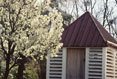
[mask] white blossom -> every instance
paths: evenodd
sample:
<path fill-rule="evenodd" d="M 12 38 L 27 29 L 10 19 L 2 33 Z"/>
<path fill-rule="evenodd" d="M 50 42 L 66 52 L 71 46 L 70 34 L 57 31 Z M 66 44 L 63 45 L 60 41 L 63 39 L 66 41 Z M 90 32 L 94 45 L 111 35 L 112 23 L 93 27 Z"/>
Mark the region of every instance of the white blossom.
<path fill-rule="evenodd" d="M 50 2 L 51 1 L 41 3 L 34 0 L 24 0 L 26 2 L 23 2 L 23 0 L 5 0 L 1 0 L 0 7 L 0 37 L 1 41 L 0 46 L 0 51 L 1 49 L 3 50 L 1 42 L 2 43 L 5 50 L 9 53 L 9 49 L 11 50 L 12 47 L 15 46 L 15 48 L 13 52 L 13 56 L 18 56 L 18 54 L 19 52 L 26 56 L 30 56 L 39 55 L 40 58 L 43 59 L 44 54 L 50 53 L 52 57 L 53 56 L 56 56 L 56 54 L 61 47 L 62 45 L 62 43 L 60 43 L 61 37 L 63 31 L 62 24 L 63 19 L 62 18 L 61 13 L 60 13 L 55 9 L 51 10 L 53 9 L 49 6 Z M 44 11 L 48 11 L 48 13 L 47 14 L 43 14 Z M 12 43 L 10 48 L 9 43 Z M 47 56 L 46 57 L 47 59 Z"/>

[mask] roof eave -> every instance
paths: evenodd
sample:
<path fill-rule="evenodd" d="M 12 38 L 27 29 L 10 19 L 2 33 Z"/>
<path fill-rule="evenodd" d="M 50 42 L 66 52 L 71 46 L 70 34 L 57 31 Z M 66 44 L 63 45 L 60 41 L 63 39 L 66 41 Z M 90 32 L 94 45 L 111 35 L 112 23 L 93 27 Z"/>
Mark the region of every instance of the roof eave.
<path fill-rule="evenodd" d="M 111 47 L 117 48 L 117 44 L 110 41 L 107 41 L 108 46 L 113 46 Z"/>

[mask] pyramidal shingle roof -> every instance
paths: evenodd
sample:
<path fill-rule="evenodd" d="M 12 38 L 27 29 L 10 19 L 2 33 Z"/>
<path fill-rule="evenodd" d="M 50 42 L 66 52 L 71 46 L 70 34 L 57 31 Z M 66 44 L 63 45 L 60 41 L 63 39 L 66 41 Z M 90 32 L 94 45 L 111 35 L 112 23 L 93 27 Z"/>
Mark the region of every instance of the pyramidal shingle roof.
<path fill-rule="evenodd" d="M 87 12 L 84 14 L 71 24 L 67 27 L 65 29 L 62 35 L 62 39 L 61 42 L 62 42 L 64 47 L 107 47 L 108 45 L 108 41 L 112 43 L 117 44 L 117 42 L 104 28 L 89 12 Z"/>

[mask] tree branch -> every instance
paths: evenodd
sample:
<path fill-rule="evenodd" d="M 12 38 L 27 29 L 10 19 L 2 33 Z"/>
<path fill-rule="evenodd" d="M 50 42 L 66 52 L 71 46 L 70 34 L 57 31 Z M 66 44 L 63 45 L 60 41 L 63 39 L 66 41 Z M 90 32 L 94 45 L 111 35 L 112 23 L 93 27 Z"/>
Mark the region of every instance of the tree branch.
<path fill-rule="evenodd" d="M 103 27 L 105 24 L 105 20 L 107 15 L 105 14 L 107 14 L 108 6 L 108 0 L 106 0 L 104 8 L 103 21 Z"/>
<path fill-rule="evenodd" d="M 2 38 L 0 38 L 1 40 L 1 47 L 4 52 L 4 54 L 8 55 L 7 54 L 7 52 L 4 47 Z"/>
<path fill-rule="evenodd" d="M 12 47 L 10 52 L 11 52 L 12 55 L 14 52 L 14 50 L 16 46 L 16 45 L 15 43 Z"/>
<path fill-rule="evenodd" d="M 16 67 L 16 58 L 15 61 L 13 65 L 9 68 L 9 72 L 15 65 Z"/>

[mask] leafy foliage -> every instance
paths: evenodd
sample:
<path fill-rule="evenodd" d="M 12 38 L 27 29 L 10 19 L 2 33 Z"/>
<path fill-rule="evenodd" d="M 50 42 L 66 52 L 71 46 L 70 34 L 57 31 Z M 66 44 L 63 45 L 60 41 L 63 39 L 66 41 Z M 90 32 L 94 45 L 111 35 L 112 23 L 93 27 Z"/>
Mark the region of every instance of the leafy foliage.
<path fill-rule="evenodd" d="M 38 71 L 39 69 L 39 65 L 36 63 L 38 62 L 32 61 L 26 65 L 26 68 L 24 72 L 25 76 L 24 74 L 24 79 L 38 79 L 37 69 Z M 36 66 L 36 64 L 37 64 L 37 65 Z"/>

